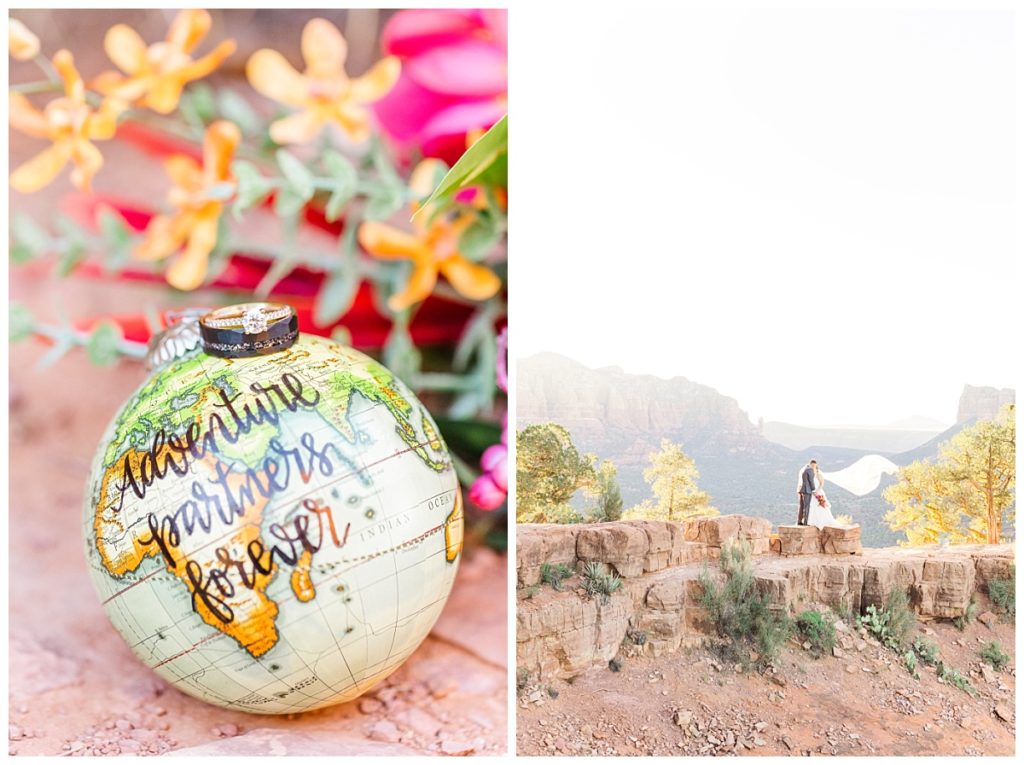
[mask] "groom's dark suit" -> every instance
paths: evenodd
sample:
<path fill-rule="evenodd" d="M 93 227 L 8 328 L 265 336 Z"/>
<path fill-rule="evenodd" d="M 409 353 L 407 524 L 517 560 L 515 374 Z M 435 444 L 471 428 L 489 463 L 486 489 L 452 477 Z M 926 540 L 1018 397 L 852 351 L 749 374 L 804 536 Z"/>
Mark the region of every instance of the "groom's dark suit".
<path fill-rule="evenodd" d="M 801 473 L 800 485 L 798 490 L 799 496 L 798 525 L 807 525 L 810 503 L 815 487 L 815 476 L 814 469 L 809 463 Z"/>

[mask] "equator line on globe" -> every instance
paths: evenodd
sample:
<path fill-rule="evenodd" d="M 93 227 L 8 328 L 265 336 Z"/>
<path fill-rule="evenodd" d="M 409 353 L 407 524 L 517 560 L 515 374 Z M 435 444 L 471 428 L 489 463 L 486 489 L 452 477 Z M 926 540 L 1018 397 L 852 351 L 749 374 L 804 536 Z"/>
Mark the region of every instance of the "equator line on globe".
<path fill-rule="evenodd" d="M 451 590 L 462 545 L 462 501 L 452 462 L 435 423 L 420 402 L 390 371 L 364 354 L 327 339 L 290 332 L 295 313 L 279 304 L 246 304 L 205 315 L 215 324 L 183 333 L 202 332 L 203 343 L 181 342 L 182 327 L 170 327 L 164 347 L 153 346 L 154 370 L 111 421 L 94 459 L 83 511 L 86 552 L 91 576 L 108 616 L 139 659 L 180 690 L 219 706 L 259 713 L 301 712 L 356 698 L 399 667 L 429 633 Z"/>

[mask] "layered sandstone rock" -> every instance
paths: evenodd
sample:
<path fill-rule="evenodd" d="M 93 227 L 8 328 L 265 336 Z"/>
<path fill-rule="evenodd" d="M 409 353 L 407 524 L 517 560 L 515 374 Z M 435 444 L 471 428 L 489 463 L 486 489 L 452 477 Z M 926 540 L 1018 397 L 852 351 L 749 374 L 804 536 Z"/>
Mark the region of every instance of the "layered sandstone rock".
<path fill-rule="evenodd" d="M 858 524 L 845 527 L 824 527 L 819 532 L 821 553 L 838 555 L 847 554 L 862 554 L 861 537 L 861 528 Z"/>
<path fill-rule="evenodd" d="M 818 531 L 814 526 L 792 525 L 779 525 L 780 553 L 784 556 L 816 554 L 820 552 L 820 544 Z"/>
<path fill-rule="evenodd" d="M 701 607 L 699 578 L 703 570 L 716 579 L 721 576 L 716 563 L 721 544 L 738 539 L 763 540 L 767 552 L 769 535 L 764 519 L 725 516 L 679 524 L 655 521 L 635 521 L 561 527 L 519 525 L 517 538 L 520 597 L 517 610 L 517 666 L 539 678 L 571 677 L 593 666 L 606 664 L 624 645 L 654 656 L 704 641 L 713 629 Z M 820 553 L 822 542 L 817 530 L 789 532 L 782 526 L 778 535 L 784 549 L 808 549 L 801 554 L 760 554 L 752 557 L 758 588 L 767 594 L 776 608 L 794 611 L 816 604 L 861 614 L 868 605 L 881 605 L 893 587 L 904 589 L 920 618 L 953 618 L 963 614 L 975 592 L 985 591 L 992 578 L 1007 578 L 1014 559 L 1013 545 L 930 546 L 914 548 L 864 549 L 860 555 L 850 554 L 857 534 L 829 532 L 824 536 L 832 554 Z M 606 564 L 622 577 L 622 587 L 606 600 L 586 597 L 578 577 L 568 579 L 564 593 L 545 586 L 537 588 L 540 566 L 546 562 L 578 566 L 591 560 Z M 626 634 L 643 636 L 642 645 L 631 645 Z"/>
<path fill-rule="evenodd" d="M 769 538 L 771 534 L 771 523 L 766 519 L 733 514 L 729 515 L 697 518 L 687 521 L 685 525 L 686 540 L 703 543 L 711 547 L 720 548 L 728 543 L 743 542 L 749 546 L 753 555 L 761 555 L 769 553 Z"/>

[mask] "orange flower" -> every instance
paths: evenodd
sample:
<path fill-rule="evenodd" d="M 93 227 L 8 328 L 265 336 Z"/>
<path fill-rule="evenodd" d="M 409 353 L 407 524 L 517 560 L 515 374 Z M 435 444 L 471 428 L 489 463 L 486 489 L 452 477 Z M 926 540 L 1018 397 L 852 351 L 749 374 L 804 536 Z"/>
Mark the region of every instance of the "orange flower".
<path fill-rule="evenodd" d="M 168 270 L 166 276 L 168 283 L 181 290 L 191 290 L 200 286 L 206 275 L 209 257 L 217 242 L 218 222 L 226 202 L 235 193 L 235 181 L 230 171 L 230 164 L 241 137 L 238 129 L 232 122 L 221 120 L 210 125 L 205 133 L 202 165 L 185 155 L 173 155 L 166 160 L 165 167 L 174 184 L 168 195 L 168 202 L 177 210 L 174 214 L 154 216 L 147 227 L 144 240 L 135 250 L 136 257 L 145 260 L 159 260 L 169 256 L 184 246 L 184 250 Z"/>
<path fill-rule="evenodd" d="M 115 133 L 117 108 L 106 101 L 97 111 L 86 103 L 84 84 L 74 64 L 72 54 L 66 50 L 60 50 L 54 55 L 53 64 L 64 84 L 65 96 L 49 102 L 42 112 L 35 108 L 24 94 L 13 92 L 9 94 L 9 113 L 11 126 L 26 134 L 50 140 L 52 145 L 16 169 L 10 176 L 11 187 L 23 193 L 32 193 L 48 185 L 70 161 L 74 166 L 70 179 L 79 190 L 90 191 L 91 179 L 103 164 L 103 156 L 90 141 L 111 139 Z"/>
<path fill-rule="evenodd" d="M 9 51 L 11 56 L 17 60 L 30 60 L 40 53 L 40 42 L 37 36 L 33 33 L 21 22 L 15 19 L 9 19 Z"/>
<path fill-rule="evenodd" d="M 354 141 L 364 141 L 369 135 L 369 113 L 365 105 L 379 100 L 391 90 L 399 76 L 400 64 L 396 57 L 387 57 L 379 61 L 363 76 L 350 79 L 344 69 L 348 46 L 338 29 L 327 20 L 317 18 L 309 21 L 304 27 L 301 43 L 302 54 L 306 64 L 305 72 L 301 75 L 276 50 L 260 49 L 251 56 L 247 64 L 247 77 L 255 90 L 272 99 L 301 110 L 271 124 L 270 135 L 278 144 L 297 144 L 312 141 L 325 124 L 331 122 L 337 125 Z"/>
<path fill-rule="evenodd" d="M 383 259 L 406 259 L 412 261 L 413 269 L 405 289 L 389 298 L 388 305 L 393 311 L 400 311 L 427 298 L 433 290 L 440 272 L 457 292 L 467 298 L 477 301 L 488 299 L 497 293 L 501 286 L 500 278 L 487 267 L 472 262 L 459 252 L 459 241 L 462 234 L 474 221 L 474 214 L 466 211 L 451 219 L 439 214 L 428 224 L 429 215 L 416 216 L 413 221 L 415 230 L 412 234 L 376 221 L 367 221 L 360 225 L 358 236 L 361 246 L 373 256 Z M 429 159 L 421 162 L 412 175 L 410 187 L 422 197 L 428 196 L 441 163 L 437 160 Z"/>
<path fill-rule="evenodd" d="M 186 9 L 178 13 L 171 25 L 165 40 L 148 46 L 134 29 L 124 24 L 118 24 L 108 30 L 104 40 L 104 47 L 108 56 L 126 76 L 113 71 L 101 74 L 93 84 L 99 92 L 125 102 L 136 103 L 162 114 L 168 114 L 176 108 L 186 84 L 211 74 L 235 49 L 235 42 L 231 40 L 222 41 L 210 54 L 194 60 L 190 54 L 210 30 L 212 19 L 206 10 Z"/>

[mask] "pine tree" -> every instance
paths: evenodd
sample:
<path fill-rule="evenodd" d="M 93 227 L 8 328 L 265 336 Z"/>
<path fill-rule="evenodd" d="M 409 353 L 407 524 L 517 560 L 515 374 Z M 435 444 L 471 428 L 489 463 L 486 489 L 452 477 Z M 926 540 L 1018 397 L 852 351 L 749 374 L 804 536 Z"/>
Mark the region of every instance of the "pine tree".
<path fill-rule="evenodd" d="M 580 515 L 568 505 L 569 501 L 578 489 L 594 487 L 596 479 L 592 455 L 581 456 L 566 429 L 554 423 L 529 425 L 516 435 L 516 516 L 519 523 L 569 523 L 581 521 Z"/>
<path fill-rule="evenodd" d="M 908 545 L 928 544 L 946 540 L 950 543 L 999 543 L 1004 540 L 1004 523 L 1015 523 L 1015 407 L 1011 405 L 1002 410 L 996 419 L 981 421 L 962 430 L 941 446 L 937 461 L 922 460 L 900 469 L 897 483 L 885 490 L 883 497 L 894 507 L 884 518 L 892 530 L 905 532 Z"/>
<path fill-rule="evenodd" d="M 698 488 L 699 473 L 693 460 L 685 454 L 680 446 L 662 438 L 660 451 L 649 454 L 650 465 L 644 472 L 644 478 L 652 488 L 654 499 L 645 501 L 626 512 L 623 518 L 644 518 L 674 521 L 682 521 L 692 517 L 706 515 L 717 515 L 718 511 L 710 505 L 710 496 Z"/>

